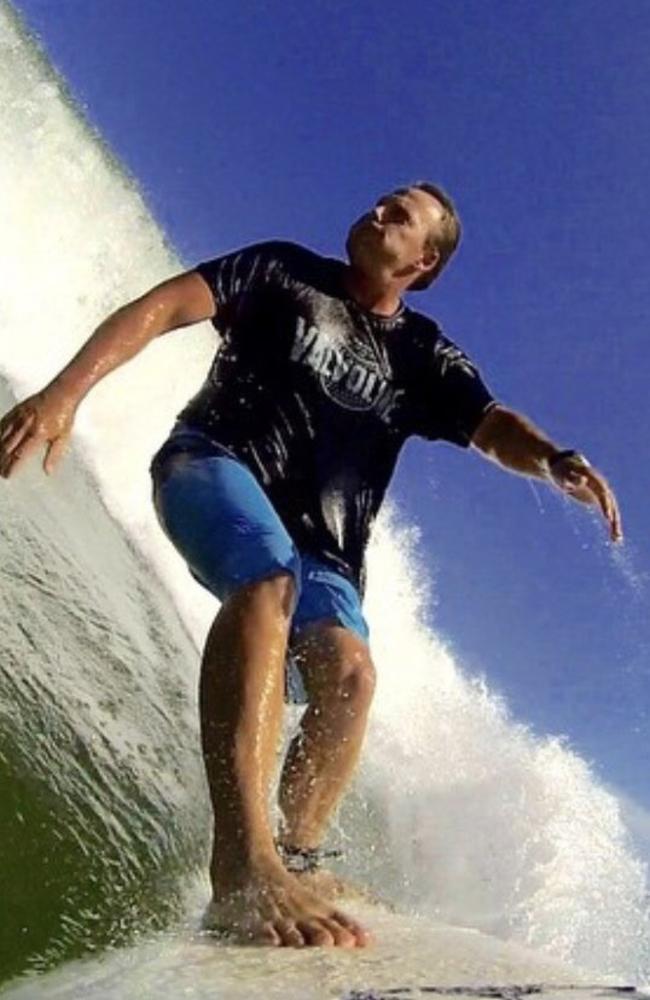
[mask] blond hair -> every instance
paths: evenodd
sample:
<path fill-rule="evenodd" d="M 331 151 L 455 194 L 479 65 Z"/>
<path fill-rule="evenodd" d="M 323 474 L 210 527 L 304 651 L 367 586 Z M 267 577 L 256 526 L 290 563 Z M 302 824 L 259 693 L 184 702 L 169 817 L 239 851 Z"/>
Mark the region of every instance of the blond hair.
<path fill-rule="evenodd" d="M 443 269 L 457 248 L 461 237 L 461 223 L 452 199 L 442 188 L 437 185 L 427 182 L 417 182 L 409 186 L 421 190 L 431 195 L 442 206 L 442 214 L 434 232 L 431 233 L 426 245 L 428 249 L 438 251 L 439 258 L 434 268 L 414 281 L 408 290 L 424 290 L 437 279 Z"/>

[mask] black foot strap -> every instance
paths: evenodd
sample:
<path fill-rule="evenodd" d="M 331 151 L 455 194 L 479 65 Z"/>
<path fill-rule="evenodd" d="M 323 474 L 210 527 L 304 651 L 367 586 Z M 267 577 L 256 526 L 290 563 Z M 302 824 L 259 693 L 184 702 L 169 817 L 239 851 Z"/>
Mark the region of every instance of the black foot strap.
<path fill-rule="evenodd" d="M 276 843 L 277 850 L 287 870 L 299 873 L 315 871 L 321 867 L 321 862 L 327 859 L 342 858 L 343 852 L 339 850 L 327 850 L 320 848 L 304 848 L 280 843 Z"/>

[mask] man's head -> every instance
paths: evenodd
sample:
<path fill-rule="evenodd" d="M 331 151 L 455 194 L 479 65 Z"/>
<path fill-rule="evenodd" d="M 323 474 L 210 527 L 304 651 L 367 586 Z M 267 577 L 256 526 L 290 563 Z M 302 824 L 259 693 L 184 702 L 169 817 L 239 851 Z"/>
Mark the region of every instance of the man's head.
<path fill-rule="evenodd" d="M 423 289 L 429 286 L 438 276 L 458 245 L 461 228 L 453 203 L 447 194 L 437 186 L 424 182 L 401 188 L 380 198 L 374 208 L 354 223 L 349 232 L 346 247 L 352 266 L 369 276 L 396 279 L 410 289 Z"/>

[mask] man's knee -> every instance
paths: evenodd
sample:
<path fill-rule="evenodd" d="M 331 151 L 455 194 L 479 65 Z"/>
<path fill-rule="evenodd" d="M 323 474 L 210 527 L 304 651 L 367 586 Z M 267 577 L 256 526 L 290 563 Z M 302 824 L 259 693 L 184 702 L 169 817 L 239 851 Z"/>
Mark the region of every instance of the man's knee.
<path fill-rule="evenodd" d="M 352 663 L 346 662 L 343 668 L 339 671 L 336 681 L 337 687 L 342 691 L 342 696 L 357 705 L 365 706 L 370 704 L 374 695 L 376 684 L 376 673 L 374 665 L 369 655 L 363 656 L 359 655 Z"/>
<path fill-rule="evenodd" d="M 353 632 L 340 626 L 315 626 L 304 630 L 294 650 L 296 661 L 301 671 L 310 702 L 335 699 L 348 702 L 360 708 L 369 705 L 374 694 L 376 683 L 376 672 L 367 644 Z"/>

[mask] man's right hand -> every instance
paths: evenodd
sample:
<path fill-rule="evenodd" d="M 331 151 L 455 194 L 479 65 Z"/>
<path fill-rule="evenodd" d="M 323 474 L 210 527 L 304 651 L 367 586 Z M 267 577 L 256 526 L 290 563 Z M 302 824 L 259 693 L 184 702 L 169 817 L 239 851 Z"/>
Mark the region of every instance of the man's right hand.
<path fill-rule="evenodd" d="M 152 340 L 164 333 L 214 317 L 217 308 L 211 289 L 198 272 L 189 271 L 163 282 L 136 300 L 119 309 L 104 321 L 72 360 L 46 388 L 17 405 L 0 420 L 0 477 L 9 478 L 20 464 L 41 445 L 47 446 L 43 467 L 46 473 L 51 473 L 62 456 L 68 443 L 76 409 L 89 390 L 104 376 L 133 357 Z"/>
<path fill-rule="evenodd" d="M 6 413 L 0 421 L 0 477 L 9 478 L 24 461 L 36 450 L 43 445 L 47 447 L 42 469 L 48 474 L 52 473 L 64 453 L 70 437 L 77 404 L 70 397 L 52 390 L 45 390 L 29 397 Z"/>

